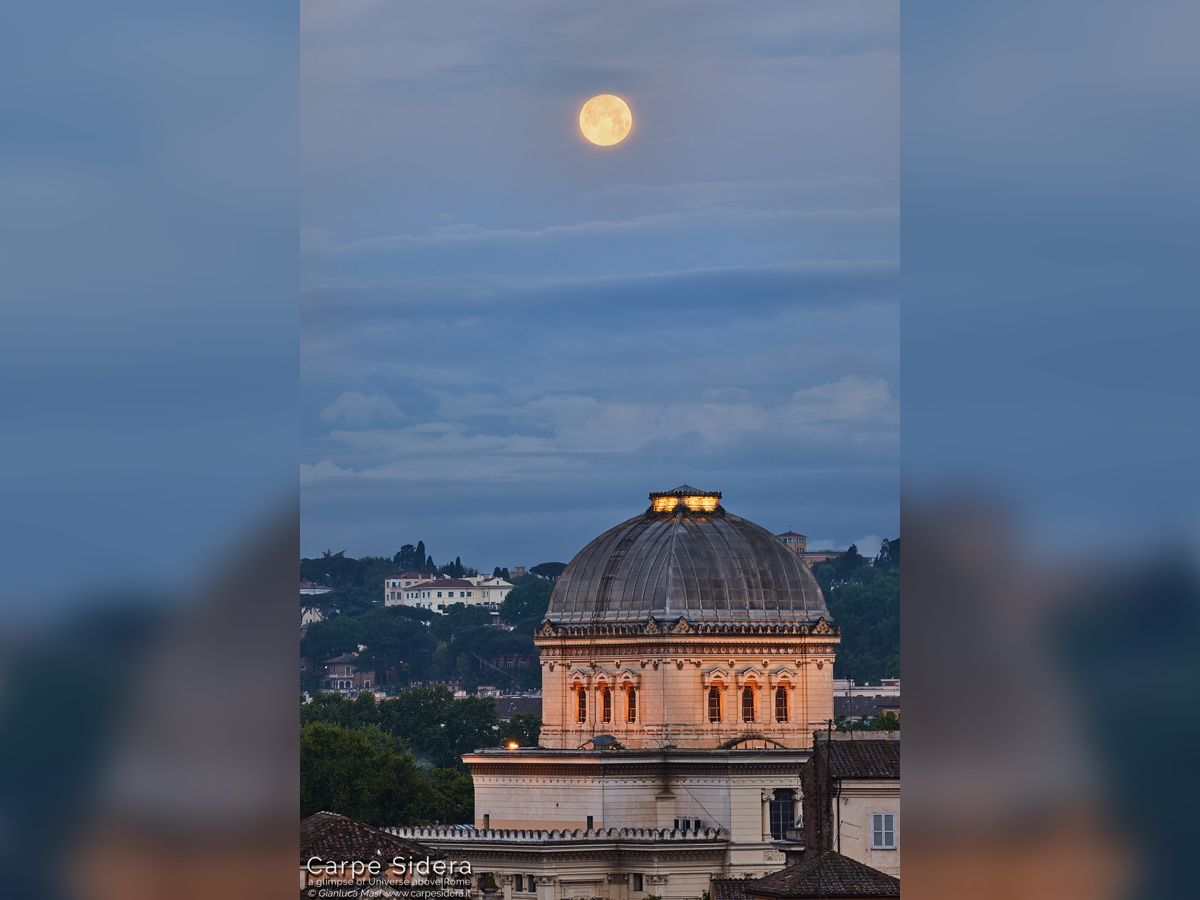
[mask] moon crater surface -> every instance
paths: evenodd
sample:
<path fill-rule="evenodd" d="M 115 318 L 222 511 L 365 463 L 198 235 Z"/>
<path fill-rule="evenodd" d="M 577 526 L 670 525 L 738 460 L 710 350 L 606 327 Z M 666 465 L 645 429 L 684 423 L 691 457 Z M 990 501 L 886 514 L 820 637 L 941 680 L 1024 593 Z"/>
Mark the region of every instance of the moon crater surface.
<path fill-rule="evenodd" d="M 584 104 L 579 113 L 579 126 L 582 134 L 590 142 L 599 146 L 613 146 L 625 140 L 631 131 L 633 122 L 632 113 L 627 103 L 621 98 L 612 94 L 601 94 L 592 97 Z"/>

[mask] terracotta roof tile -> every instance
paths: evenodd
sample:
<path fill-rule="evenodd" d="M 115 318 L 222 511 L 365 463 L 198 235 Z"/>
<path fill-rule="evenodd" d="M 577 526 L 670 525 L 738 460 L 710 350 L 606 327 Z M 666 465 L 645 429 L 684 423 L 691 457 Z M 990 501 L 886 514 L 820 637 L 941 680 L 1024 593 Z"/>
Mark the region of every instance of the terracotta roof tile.
<path fill-rule="evenodd" d="M 831 850 L 821 855 L 746 884 L 745 888 L 747 895 L 779 898 L 831 898 L 900 897 L 900 880 Z"/>
<path fill-rule="evenodd" d="M 818 741 L 818 747 L 828 753 L 830 778 L 865 778 L 898 779 L 900 775 L 900 740 L 878 739 L 858 740 L 846 740 Z"/>
<path fill-rule="evenodd" d="M 333 861 L 370 861 L 374 859 L 390 860 L 395 856 L 438 859 L 445 858 L 445 854 L 415 842 L 401 838 L 380 829 L 360 823 L 339 814 L 323 811 L 301 820 L 299 854 L 300 864 L 314 856 Z"/>
<path fill-rule="evenodd" d="M 749 900 L 745 890 L 746 885 L 753 883 L 753 879 L 741 878 L 712 878 L 711 883 L 711 900 Z"/>

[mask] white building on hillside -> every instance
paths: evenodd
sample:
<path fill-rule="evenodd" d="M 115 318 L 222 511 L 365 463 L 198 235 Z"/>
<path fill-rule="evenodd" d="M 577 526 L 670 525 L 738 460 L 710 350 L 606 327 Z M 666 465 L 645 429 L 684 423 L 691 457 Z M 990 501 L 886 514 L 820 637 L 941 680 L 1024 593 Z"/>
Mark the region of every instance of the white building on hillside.
<path fill-rule="evenodd" d="M 430 576 L 424 573 L 415 571 L 393 573 L 385 577 L 385 605 L 396 605 L 404 603 L 403 591 L 411 586 L 429 580 Z"/>
<path fill-rule="evenodd" d="M 388 588 L 386 592 L 385 605 L 406 605 L 441 613 L 453 603 L 462 603 L 468 606 L 479 606 L 496 612 L 514 586 L 508 582 L 492 576 L 473 576 L 460 579 L 445 578 L 417 581 L 396 589 Z"/>

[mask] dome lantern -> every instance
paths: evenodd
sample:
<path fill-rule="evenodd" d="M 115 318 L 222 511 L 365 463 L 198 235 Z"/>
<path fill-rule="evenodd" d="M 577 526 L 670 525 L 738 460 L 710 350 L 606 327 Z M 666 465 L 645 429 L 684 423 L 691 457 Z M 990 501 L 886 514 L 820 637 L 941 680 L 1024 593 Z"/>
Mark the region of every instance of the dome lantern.
<path fill-rule="evenodd" d="M 672 514 L 681 507 L 689 513 L 709 513 L 724 512 L 720 506 L 721 492 L 703 491 L 686 484 L 668 491 L 653 492 L 649 493 L 650 505 L 649 513 Z"/>

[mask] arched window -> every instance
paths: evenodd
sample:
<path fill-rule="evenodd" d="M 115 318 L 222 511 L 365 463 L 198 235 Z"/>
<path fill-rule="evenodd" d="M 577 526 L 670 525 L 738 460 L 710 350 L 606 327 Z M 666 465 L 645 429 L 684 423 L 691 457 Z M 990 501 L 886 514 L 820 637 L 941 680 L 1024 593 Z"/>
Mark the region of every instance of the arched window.
<path fill-rule="evenodd" d="M 576 718 L 578 723 L 585 723 L 587 720 L 587 696 L 586 691 L 582 688 L 576 688 Z"/>
<path fill-rule="evenodd" d="M 601 714 L 602 722 L 609 723 L 612 721 L 612 691 L 607 687 L 603 687 L 600 692 L 601 706 Z"/>
<path fill-rule="evenodd" d="M 636 688 L 631 687 L 626 690 L 626 723 L 634 723 L 637 721 L 637 693 Z"/>
<path fill-rule="evenodd" d="M 714 686 L 709 688 L 707 700 L 708 712 L 708 718 L 711 723 L 719 723 L 721 720 L 721 692 L 719 687 Z"/>
<path fill-rule="evenodd" d="M 778 686 L 775 692 L 775 718 L 777 722 L 786 722 L 788 719 L 788 694 L 786 686 Z"/>
<path fill-rule="evenodd" d="M 755 689 L 751 686 L 745 686 L 742 691 L 741 697 L 742 715 L 743 721 L 752 723 L 755 719 Z"/>

